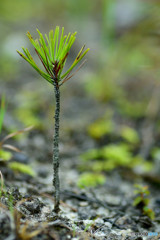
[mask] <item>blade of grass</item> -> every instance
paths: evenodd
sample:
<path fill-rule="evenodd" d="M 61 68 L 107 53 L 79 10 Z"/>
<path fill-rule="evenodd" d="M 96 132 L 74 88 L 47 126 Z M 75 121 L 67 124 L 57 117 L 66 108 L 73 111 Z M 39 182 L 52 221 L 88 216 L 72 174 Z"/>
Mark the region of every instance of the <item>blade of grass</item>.
<path fill-rule="evenodd" d="M 3 144 L 3 148 L 4 148 L 15 151 L 16 152 L 21 152 L 21 150 L 9 144 Z"/>
<path fill-rule="evenodd" d="M 1 195 L 3 193 L 4 185 L 4 181 L 3 176 L 1 171 L 0 172 L 1 187 Z"/>
<path fill-rule="evenodd" d="M 30 127 L 25 128 L 22 130 L 17 131 L 13 133 L 9 134 L 2 139 L 0 143 L 0 146 L 7 140 L 15 136 L 28 131 L 34 128 L 32 127 L 34 126 L 30 126 Z"/>

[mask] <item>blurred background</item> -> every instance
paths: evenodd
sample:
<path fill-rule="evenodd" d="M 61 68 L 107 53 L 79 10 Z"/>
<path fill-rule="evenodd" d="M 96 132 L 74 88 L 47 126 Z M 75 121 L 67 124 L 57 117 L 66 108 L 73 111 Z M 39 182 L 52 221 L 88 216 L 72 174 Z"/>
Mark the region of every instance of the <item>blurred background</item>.
<path fill-rule="evenodd" d="M 84 42 L 91 49 L 86 56 L 87 62 L 83 68 L 68 82 L 61 89 L 62 94 L 61 127 L 62 143 L 71 150 L 73 145 L 81 146 L 77 151 L 77 155 L 82 154 L 83 161 L 85 161 L 85 170 L 92 171 L 97 173 L 112 170 L 117 167 L 126 167 L 143 174 L 149 171 L 156 175 L 160 169 L 160 122 L 159 118 L 160 112 L 160 16 L 160 2 L 155 0 L 66 0 L 26 0 L 0 0 L 0 95 L 5 94 L 7 109 L 3 128 L 7 133 L 33 124 L 36 132 L 48 133 L 50 140 L 52 137 L 54 106 L 53 88 L 46 82 L 16 53 L 16 49 L 20 50 L 23 45 L 34 55 L 34 51 L 26 35 L 28 30 L 34 38 L 38 37 L 36 27 L 44 34 L 57 26 L 64 27 L 66 33 L 77 31 L 77 39 L 69 55 L 69 60 L 66 65 L 69 66 Z M 82 165 L 81 170 L 84 170 Z"/>

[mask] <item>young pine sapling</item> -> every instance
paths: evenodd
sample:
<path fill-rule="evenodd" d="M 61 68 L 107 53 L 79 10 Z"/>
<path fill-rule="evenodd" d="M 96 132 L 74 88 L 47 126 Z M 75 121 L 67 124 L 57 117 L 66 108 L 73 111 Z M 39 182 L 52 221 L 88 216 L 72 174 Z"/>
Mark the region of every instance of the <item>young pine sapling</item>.
<path fill-rule="evenodd" d="M 72 71 L 75 67 L 84 57 L 89 50 L 89 49 L 84 50 L 85 46 L 82 47 L 77 56 L 68 70 L 64 73 L 62 73 L 70 50 L 76 38 L 76 32 L 68 35 L 64 35 L 64 28 L 61 29 L 61 35 L 59 27 L 57 26 L 54 33 L 52 29 L 49 33 L 48 37 L 45 33 L 45 39 L 41 32 L 37 29 L 39 36 L 39 40 L 34 40 L 29 32 L 26 34 L 34 47 L 35 51 L 43 65 L 45 71 L 41 70 L 37 65 L 33 59 L 27 48 L 22 47 L 24 54 L 18 51 L 19 55 L 27 61 L 42 77 L 54 86 L 54 90 L 56 102 L 55 117 L 55 127 L 53 147 L 53 168 L 54 170 L 53 183 L 55 190 L 55 204 L 54 209 L 55 213 L 58 213 L 60 209 L 59 207 L 60 201 L 60 194 L 59 171 L 59 125 L 60 103 L 60 87 L 67 81 L 81 68 L 85 61 L 84 60 L 79 67 L 75 72 L 71 74 Z"/>
<path fill-rule="evenodd" d="M 150 191 L 148 190 L 148 186 L 144 186 L 137 184 L 135 184 L 135 191 L 134 191 L 136 195 L 134 198 L 133 205 L 134 206 L 141 210 L 142 213 L 147 216 L 151 219 L 153 220 L 155 218 L 155 214 L 153 210 L 150 207 L 149 209 L 150 198 L 149 200 Z"/>

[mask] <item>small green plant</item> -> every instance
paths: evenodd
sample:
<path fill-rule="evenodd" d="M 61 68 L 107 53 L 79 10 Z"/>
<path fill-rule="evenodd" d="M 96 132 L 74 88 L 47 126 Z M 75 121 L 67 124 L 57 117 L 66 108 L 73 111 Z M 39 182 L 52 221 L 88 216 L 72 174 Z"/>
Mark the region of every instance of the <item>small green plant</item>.
<path fill-rule="evenodd" d="M 133 206 L 135 206 L 142 211 L 143 214 L 146 215 L 153 220 L 155 216 L 154 212 L 153 210 L 149 208 L 150 198 L 149 200 L 150 191 L 148 190 L 148 186 L 144 186 L 136 184 L 135 187 L 135 191 L 134 191 L 136 195 L 134 200 L 133 202 Z"/>
<path fill-rule="evenodd" d="M 13 195 L 8 193 L 6 190 L 6 188 L 4 184 L 4 181 L 3 176 L 1 170 L 0 172 L 0 202 L 1 200 L 1 199 L 3 196 L 6 200 L 6 204 L 8 208 L 12 215 L 13 213 L 13 208 L 14 210 L 13 201 Z"/>
<path fill-rule="evenodd" d="M 72 71 L 75 67 L 83 58 L 89 50 L 89 49 L 84 50 L 85 46 L 82 47 L 77 56 L 68 70 L 64 74 L 63 71 L 64 67 L 71 48 L 76 38 L 76 32 L 68 35 L 64 35 L 64 29 L 63 27 L 60 36 L 60 30 L 58 26 L 57 26 L 54 33 L 52 29 L 49 33 L 48 37 L 45 33 L 45 39 L 41 32 L 37 29 L 39 36 L 39 40 L 34 40 L 29 32 L 26 34 L 34 47 L 35 51 L 43 66 L 45 71 L 41 70 L 37 65 L 33 59 L 27 48 L 22 47 L 24 54 L 18 51 L 19 55 L 27 61 L 38 73 L 54 87 L 55 97 L 56 101 L 55 118 L 55 129 L 53 147 L 53 168 L 54 170 L 53 183 L 55 190 L 55 203 L 54 210 L 57 214 L 60 210 L 59 206 L 60 204 L 60 193 L 59 170 L 59 125 L 60 103 L 60 87 L 74 75 L 77 71 L 71 74 Z M 83 61 L 77 70 L 81 68 L 84 63 Z"/>

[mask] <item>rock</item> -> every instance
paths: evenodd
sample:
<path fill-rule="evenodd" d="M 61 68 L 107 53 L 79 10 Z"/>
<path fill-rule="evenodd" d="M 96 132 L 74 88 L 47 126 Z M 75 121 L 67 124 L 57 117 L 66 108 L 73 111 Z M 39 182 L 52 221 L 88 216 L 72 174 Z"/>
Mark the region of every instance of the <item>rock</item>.
<path fill-rule="evenodd" d="M 106 222 L 104 223 L 106 227 L 107 226 L 110 230 L 112 228 L 112 224 L 110 222 Z"/>
<path fill-rule="evenodd" d="M 43 167 L 43 168 L 38 169 L 38 176 L 42 178 L 46 178 L 48 175 L 49 170 L 48 169 Z"/>
<path fill-rule="evenodd" d="M 26 155 L 25 154 L 16 152 L 15 154 L 14 152 L 13 159 L 14 161 L 26 164 L 29 163 L 29 157 Z"/>
<path fill-rule="evenodd" d="M 131 220 L 128 216 L 124 216 L 122 217 L 121 217 L 115 222 L 116 224 L 121 226 L 131 224 L 132 221 Z"/>
<path fill-rule="evenodd" d="M 78 204 L 82 207 L 84 207 L 88 205 L 88 202 L 84 201 L 82 202 L 81 202 Z"/>
<path fill-rule="evenodd" d="M 36 214 L 40 213 L 42 208 L 44 205 L 38 198 L 34 199 L 33 199 L 29 201 L 29 200 L 24 202 L 21 206 L 20 208 L 23 212 L 24 211 L 24 207 L 30 214 Z"/>
<path fill-rule="evenodd" d="M 0 239 L 5 239 L 10 235 L 12 230 L 11 227 L 11 222 L 9 216 L 4 213 L 0 213 Z"/>

